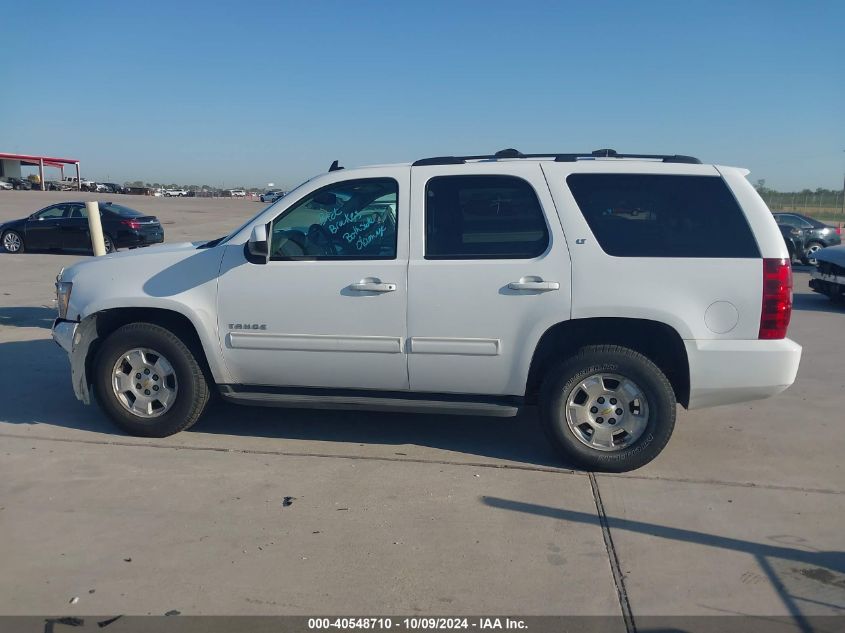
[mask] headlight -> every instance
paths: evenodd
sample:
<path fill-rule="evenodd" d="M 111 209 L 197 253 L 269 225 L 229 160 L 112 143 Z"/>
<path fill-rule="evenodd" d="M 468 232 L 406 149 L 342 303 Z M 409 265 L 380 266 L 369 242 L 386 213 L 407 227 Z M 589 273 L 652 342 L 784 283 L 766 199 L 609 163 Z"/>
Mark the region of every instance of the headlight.
<path fill-rule="evenodd" d="M 57 307 L 59 318 L 66 318 L 73 284 L 69 282 L 56 281 Z"/>

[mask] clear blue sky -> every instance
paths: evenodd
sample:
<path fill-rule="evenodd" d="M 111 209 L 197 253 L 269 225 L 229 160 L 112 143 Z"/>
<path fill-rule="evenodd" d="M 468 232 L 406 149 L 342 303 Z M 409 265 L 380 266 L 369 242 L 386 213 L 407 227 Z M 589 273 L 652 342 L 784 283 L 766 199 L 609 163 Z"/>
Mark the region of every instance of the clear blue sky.
<path fill-rule="evenodd" d="M 711 162 L 745 166 L 776 189 L 842 187 L 845 157 L 845 2 L 690 2 L 498 1 L 188 2 L 149 0 L 142 2 L 5 2 L 0 21 L 0 150 L 80 158 L 84 175 L 100 180 L 290 186 L 325 169 L 337 157 L 345 166 L 410 160 L 429 155 L 489 152 L 512 146 L 525 152 L 590 150 L 605 147 L 632 152 L 687 153 Z"/>

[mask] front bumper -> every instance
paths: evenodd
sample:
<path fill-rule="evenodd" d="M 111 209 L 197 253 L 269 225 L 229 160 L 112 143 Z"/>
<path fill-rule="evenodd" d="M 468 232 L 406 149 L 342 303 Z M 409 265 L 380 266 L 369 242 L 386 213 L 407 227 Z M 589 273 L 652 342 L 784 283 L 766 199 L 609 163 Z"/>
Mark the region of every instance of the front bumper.
<path fill-rule="evenodd" d="M 58 318 L 54 322 L 52 328 L 52 338 L 58 345 L 68 353 L 71 366 L 71 376 L 72 384 L 76 397 L 86 404 L 90 404 L 91 400 L 90 389 L 87 378 L 87 364 L 88 354 L 91 344 L 96 339 L 96 317 L 90 317 L 80 322 L 76 322 Z"/>
<path fill-rule="evenodd" d="M 58 319 L 54 321 L 52 328 L 52 338 L 66 353 L 71 354 L 73 350 L 73 337 L 80 323 Z"/>
<path fill-rule="evenodd" d="M 766 398 L 780 393 L 793 384 L 799 366 L 802 350 L 801 346 L 789 339 L 775 340 L 684 340 L 689 362 L 690 378 L 690 396 L 688 409 L 692 409 L 743 402 Z"/>
<path fill-rule="evenodd" d="M 812 290 L 818 293 L 831 297 L 835 297 L 845 293 L 845 275 L 826 274 L 816 270 L 811 272 L 811 278 L 809 285 Z"/>

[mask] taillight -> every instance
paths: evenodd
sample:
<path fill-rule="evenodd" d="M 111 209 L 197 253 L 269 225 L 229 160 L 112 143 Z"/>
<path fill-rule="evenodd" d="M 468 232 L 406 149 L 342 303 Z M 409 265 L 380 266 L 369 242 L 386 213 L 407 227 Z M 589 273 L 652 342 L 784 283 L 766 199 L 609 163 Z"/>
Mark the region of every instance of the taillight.
<path fill-rule="evenodd" d="M 135 220 L 127 220 L 125 219 L 120 221 L 121 224 L 127 226 L 132 229 L 136 230 L 140 228 L 140 223 Z"/>
<path fill-rule="evenodd" d="M 763 285 L 762 308 L 759 333 L 759 339 L 782 339 L 786 337 L 787 329 L 790 321 L 792 308 L 792 294 L 793 282 L 791 265 L 787 259 L 763 259 Z"/>
<path fill-rule="evenodd" d="M 840 227 L 835 227 L 835 230 L 836 234 L 841 236 L 842 228 Z"/>

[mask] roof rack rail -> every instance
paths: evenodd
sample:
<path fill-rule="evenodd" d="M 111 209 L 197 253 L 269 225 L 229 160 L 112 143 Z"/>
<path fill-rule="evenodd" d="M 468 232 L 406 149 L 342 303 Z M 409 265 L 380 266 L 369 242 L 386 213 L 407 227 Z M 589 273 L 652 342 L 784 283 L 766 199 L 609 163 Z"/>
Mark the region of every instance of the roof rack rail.
<path fill-rule="evenodd" d="M 556 162 L 574 162 L 580 160 L 589 160 L 599 158 L 639 159 L 659 160 L 665 163 L 675 163 L 702 164 L 699 159 L 691 156 L 681 155 L 643 154 L 635 154 L 619 153 L 612 149 L 601 149 L 590 152 L 574 153 L 555 153 L 557 152 L 524 154 L 513 148 L 498 151 L 492 155 L 444 156 L 420 159 L 414 162 L 411 166 L 444 165 L 463 164 L 470 160 L 492 160 L 518 158 L 547 158 L 552 159 Z"/>

